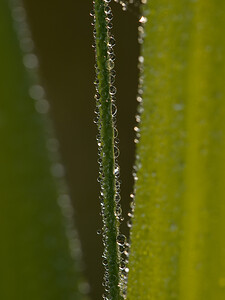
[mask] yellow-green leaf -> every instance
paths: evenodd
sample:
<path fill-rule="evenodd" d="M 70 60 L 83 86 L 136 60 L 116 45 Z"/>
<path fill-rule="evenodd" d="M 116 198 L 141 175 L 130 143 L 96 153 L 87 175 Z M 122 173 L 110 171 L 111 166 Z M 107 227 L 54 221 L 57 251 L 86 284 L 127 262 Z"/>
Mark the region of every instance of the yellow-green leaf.
<path fill-rule="evenodd" d="M 137 152 L 137 174 L 135 208 L 131 237 L 130 270 L 128 281 L 128 300 L 204 300 L 225 299 L 225 167 L 225 46 L 224 32 L 225 28 L 225 3 L 221 1 L 199 0 L 162 1 L 150 0 L 143 7 L 144 15 L 147 19 L 142 53 L 144 60 L 143 83 L 143 112 L 141 116 L 140 132 L 141 136 Z"/>

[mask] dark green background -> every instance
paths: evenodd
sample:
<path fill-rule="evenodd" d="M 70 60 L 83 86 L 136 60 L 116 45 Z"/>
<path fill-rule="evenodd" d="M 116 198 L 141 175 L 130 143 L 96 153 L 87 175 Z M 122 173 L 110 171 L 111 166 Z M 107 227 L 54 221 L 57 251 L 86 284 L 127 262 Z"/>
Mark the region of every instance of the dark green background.
<path fill-rule="evenodd" d="M 101 236 L 96 235 L 97 230 L 101 228 L 100 206 L 98 200 L 99 186 L 96 180 L 98 174 L 96 137 L 97 129 L 93 123 L 95 103 L 94 98 L 94 51 L 92 47 L 93 39 L 91 23 L 92 19 L 89 14 L 92 9 L 92 0 L 86 0 L 79 1 L 69 0 L 60 1 L 56 0 L 34 1 L 24 0 L 36 48 L 36 52 L 39 58 L 41 80 L 46 90 L 51 106 L 50 113 L 55 125 L 55 130 L 61 146 L 61 157 L 66 169 L 66 176 L 75 209 L 76 221 L 82 245 L 86 275 L 91 285 L 91 293 L 92 299 L 100 299 L 103 291 L 101 284 L 103 275 L 103 269 L 101 264 L 102 246 Z M 123 12 L 119 4 L 112 3 L 114 18 L 114 26 L 113 30 L 116 40 L 116 69 L 117 105 L 118 111 L 117 120 L 120 143 L 120 153 L 119 162 L 121 167 L 122 193 L 122 203 L 125 219 L 122 226 L 122 231 L 127 232 L 126 220 L 129 203 L 129 195 L 132 191 L 133 180 L 132 175 L 132 167 L 134 160 L 134 135 L 133 128 L 135 124 L 137 80 L 137 58 L 139 49 L 137 41 L 137 32 L 138 20 L 137 11 Z"/>

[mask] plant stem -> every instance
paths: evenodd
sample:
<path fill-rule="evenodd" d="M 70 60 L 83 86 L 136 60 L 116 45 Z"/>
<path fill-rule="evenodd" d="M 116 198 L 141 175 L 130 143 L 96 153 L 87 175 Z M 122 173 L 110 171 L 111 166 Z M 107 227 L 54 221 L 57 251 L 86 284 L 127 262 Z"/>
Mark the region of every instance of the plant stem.
<path fill-rule="evenodd" d="M 95 31 L 96 53 L 96 58 L 97 92 L 96 96 L 97 104 L 98 123 L 99 135 L 98 142 L 100 158 L 100 167 L 102 206 L 103 224 L 103 241 L 105 248 L 103 256 L 103 262 L 106 266 L 105 281 L 106 290 L 108 299 L 121 299 L 120 292 L 120 274 L 119 270 L 120 258 L 120 253 L 118 248 L 117 239 L 119 231 L 119 216 L 116 215 L 116 210 L 120 207 L 116 204 L 115 199 L 117 192 L 116 188 L 118 167 L 115 161 L 114 140 L 114 124 L 112 112 L 112 104 L 115 91 L 115 87 L 110 83 L 113 76 L 111 69 L 111 65 L 113 62 L 110 58 L 113 54 L 112 48 L 114 44 L 114 40 L 109 33 L 109 23 L 112 17 L 110 8 L 106 2 L 102 0 L 96 0 L 94 4 L 95 14 Z"/>

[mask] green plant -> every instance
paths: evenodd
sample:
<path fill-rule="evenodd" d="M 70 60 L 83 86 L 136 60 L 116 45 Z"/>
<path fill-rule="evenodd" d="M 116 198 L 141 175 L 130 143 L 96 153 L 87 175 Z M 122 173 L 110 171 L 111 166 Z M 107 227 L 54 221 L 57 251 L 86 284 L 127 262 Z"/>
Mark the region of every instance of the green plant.
<path fill-rule="evenodd" d="M 134 217 L 132 221 L 127 299 L 210 300 L 225 298 L 225 245 L 223 236 L 224 226 L 224 130 L 224 80 L 225 74 L 224 61 L 225 43 L 223 39 L 224 21 L 224 5 L 220 0 L 143 1 L 139 27 L 139 40 L 141 44 L 141 54 L 139 58 L 140 80 L 138 91 L 139 113 L 136 117 L 138 123 L 135 127 L 137 148 L 137 155 L 134 171 L 135 186 L 134 190 L 135 200 L 132 204 Z M 79 268 L 73 266 L 74 258 L 79 261 L 79 255 L 71 255 L 65 234 L 65 223 L 71 246 L 79 243 L 73 230 L 70 201 L 62 179 L 63 169 L 58 160 L 56 141 L 53 137 L 46 116 L 48 106 L 41 87 L 37 82 L 36 57 L 28 50 L 31 44 L 22 44 L 26 52 L 22 56 L 17 44 L 6 1 L 1 1 L 0 6 L 0 34 L 2 43 L 1 52 L 1 70 L 5 84 L 1 84 L 1 123 L 2 151 L 1 156 L 2 178 L 1 196 L 3 200 L 1 219 L 1 231 L 4 241 L 1 251 L 2 271 L 0 295 L 5 299 L 85 299 L 86 295 L 81 292 L 83 283 Z M 124 236 L 119 233 L 121 209 L 118 203 L 119 184 L 118 179 L 119 168 L 115 158 L 114 141 L 114 81 L 113 65 L 114 55 L 112 48 L 114 41 L 109 34 L 112 16 L 108 1 L 95 0 L 95 25 L 97 74 L 96 87 L 98 137 L 103 225 L 103 233 L 105 249 L 103 262 L 106 266 L 105 281 L 106 292 L 105 299 L 123 299 L 126 286 L 127 261 L 120 262 L 127 244 Z M 24 21 L 24 11 L 20 5 L 13 9 L 13 14 L 22 33 L 27 31 Z M 54 161 L 49 160 L 43 128 L 47 129 L 47 143 Z M 22 59 L 29 70 L 29 77 L 21 64 Z M 120 1 L 124 9 L 128 6 L 128 1 Z M 56 198 L 61 206 L 62 211 L 57 207 Z M 64 220 L 61 215 L 61 211 L 66 215 Z M 27 92 L 31 86 L 29 97 Z M 36 99 L 34 104 L 31 97 Z"/>
<path fill-rule="evenodd" d="M 225 299 L 224 271 L 225 251 L 223 234 L 224 230 L 224 145 L 224 110 L 225 106 L 224 89 L 224 65 L 225 45 L 222 32 L 225 28 L 224 17 L 224 4 L 218 1 L 187 1 L 149 1 L 143 7 L 143 14 L 147 21 L 144 27 L 145 38 L 140 59 L 144 61 L 142 75 L 143 102 L 140 128 L 141 138 L 137 152 L 138 156 L 136 164 L 138 168 L 137 176 L 135 208 L 131 240 L 130 272 L 128 280 L 128 299 Z"/>
<path fill-rule="evenodd" d="M 94 31 L 96 47 L 96 90 L 97 92 L 95 96 L 97 104 L 97 109 L 96 107 L 98 129 L 99 131 L 98 144 L 100 171 L 101 195 L 101 200 L 103 223 L 103 241 L 105 249 L 103 256 L 103 263 L 106 269 L 104 279 L 105 289 L 107 293 L 104 298 L 118 299 L 122 299 L 120 289 L 122 284 L 121 280 L 120 263 L 121 258 L 120 256 L 119 245 L 124 242 L 124 236 L 119 233 L 119 219 L 122 217 L 120 212 L 121 208 L 116 198 L 119 194 L 119 181 L 117 180 L 119 173 L 119 168 L 118 164 L 115 160 L 115 153 L 117 150 L 114 145 L 114 131 L 115 125 L 113 119 L 113 105 L 116 89 L 113 84 L 114 78 L 113 70 L 114 58 L 113 48 L 115 41 L 109 31 L 112 14 L 110 6 L 106 2 L 97 0 L 94 3 L 94 23 L 95 27 Z"/>
<path fill-rule="evenodd" d="M 58 159 L 58 146 L 51 129 L 51 125 L 45 116 L 48 109 L 48 104 L 45 99 L 44 91 L 37 81 L 37 58 L 29 51 L 32 43 L 25 20 L 25 12 L 19 2 L 12 1 L 12 14 L 14 18 L 14 24 L 10 15 L 9 2 L 5 0 L 0 2 L 0 38 L 1 42 L 0 53 L 1 76 L 0 85 L 0 111 L 1 119 L 0 123 L 1 149 L 0 163 L 1 167 L 1 186 L 0 190 L 1 206 L 1 221 L 0 232 L 2 239 L 0 250 L 1 256 L 0 297 L 6 299 L 87 299 L 81 289 L 84 283 L 80 270 L 80 248 L 72 218 L 73 213 L 68 193 L 63 180 L 63 169 Z M 19 36 L 24 51 L 22 54 L 16 37 Z M 28 67 L 27 71 L 22 62 Z M 14 28 L 18 30 L 17 36 Z"/>

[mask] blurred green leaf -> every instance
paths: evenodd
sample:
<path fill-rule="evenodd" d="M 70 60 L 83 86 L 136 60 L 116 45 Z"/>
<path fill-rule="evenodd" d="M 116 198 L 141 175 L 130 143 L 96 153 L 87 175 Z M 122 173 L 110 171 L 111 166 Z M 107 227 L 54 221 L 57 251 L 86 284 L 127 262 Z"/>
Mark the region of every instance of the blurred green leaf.
<path fill-rule="evenodd" d="M 72 228 L 71 219 L 67 219 L 71 213 L 70 201 L 63 183 L 59 180 L 60 187 L 55 177 L 62 177 L 62 166 L 56 161 L 51 161 L 47 148 L 51 148 L 56 141 L 50 137 L 46 138 L 46 132 L 48 120 L 38 112 L 45 112 L 47 103 L 32 99 L 28 93 L 30 86 L 36 83 L 34 78 L 29 77 L 22 61 L 29 65 L 30 58 L 32 64 L 32 56 L 23 56 L 19 48 L 19 41 L 14 29 L 16 24 L 12 19 L 7 0 L 1 0 L 0 5 L 0 38 L 1 42 L 0 55 L 0 140 L 1 147 L 0 154 L 0 197 L 1 201 L 0 220 L 0 234 L 1 238 L 0 255 L 1 274 L 0 279 L 0 298 L 5 300 L 52 299 L 86 299 L 83 293 L 86 284 L 81 280 L 79 264 L 75 261 L 80 259 L 79 242 Z M 19 21 L 23 16 L 23 9 L 19 7 L 13 9 L 14 18 Z M 20 32 L 26 31 L 26 24 L 17 22 L 17 26 L 21 26 Z M 36 77 L 35 71 L 32 74 Z M 62 209 L 65 216 L 62 215 Z"/>

